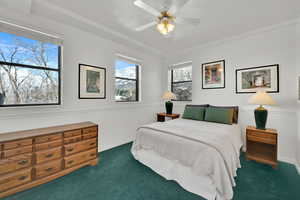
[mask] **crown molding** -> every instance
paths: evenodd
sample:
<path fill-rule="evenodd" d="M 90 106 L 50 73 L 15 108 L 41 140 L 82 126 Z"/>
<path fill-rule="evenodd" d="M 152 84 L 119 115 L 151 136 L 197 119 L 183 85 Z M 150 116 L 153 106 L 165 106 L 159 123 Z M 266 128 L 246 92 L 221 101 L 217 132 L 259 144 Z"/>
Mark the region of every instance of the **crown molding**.
<path fill-rule="evenodd" d="M 120 33 L 101 24 L 82 16 L 74 12 L 60 7 L 54 4 L 47 1 L 41 0 L 34 0 L 37 4 L 53 11 L 58 14 L 55 16 L 51 16 L 51 20 L 54 20 L 58 22 L 66 24 L 60 20 L 56 18 L 56 17 L 60 15 L 66 17 L 68 17 L 68 20 L 72 20 L 75 25 L 77 25 L 73 27 L 79 28 L 85 31 L 89 31 L 92 33 L 99 31 L 107 33 L 111 36 L 105 38 L 115 42 L 116 37 L 117 38 L 127 42 L 126 45 L 128 43 L 132 44 L 133 47 L 138 47 L 148 51 L 155 55 L 162 55 L 162 53 L 159 49 L 151 47 L 150 47 L 142 42 L 139 41 Z M 96 31 L 91 31 L 91 29 L 86 29 L 85 26 L 89 26 L 91 28 L 95 30 Z M 68 26 L 71 23 L 67 23 Z"/>
<path fill-rule="evenodd" d="M 282 23 L 272 25 L 257 29 L 240 34 L 229 37 L 219 40 L 209 42 L 193 46 L 194 47 L 185 48 L 175 52 L 176 55 L 183 54 L 193 51 L 196 49 L 201 49 L 210 47 L 217 46 L 230 42 L 238 40 L 245 39 L 261 34 L 274 31 L 279 30 L 286 27 L 293 26 L 300 24 L 300 17 L 298 18 L 297 18 L 286 21 Z"/>

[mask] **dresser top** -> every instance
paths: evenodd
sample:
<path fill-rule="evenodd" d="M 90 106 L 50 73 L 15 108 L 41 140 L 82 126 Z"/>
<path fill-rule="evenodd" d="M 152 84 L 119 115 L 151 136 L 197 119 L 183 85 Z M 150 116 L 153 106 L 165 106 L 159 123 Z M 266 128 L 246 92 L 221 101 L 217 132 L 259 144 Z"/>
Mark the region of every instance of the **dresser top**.
<path fill-rule="evenodd" d="M 77 129 L 86 128 L 94 126 L 96 126 L 98 125 L 92 122 L 88 121 L 86 122 L 76 123 L 63 125 L 47 127 L 45 128 L 40 128 L 27 130 L 12 132 L 0 133 L 0 142 L 8 141 L 13 140 L 31 137 L 44 135 L 63 132 Z"/>

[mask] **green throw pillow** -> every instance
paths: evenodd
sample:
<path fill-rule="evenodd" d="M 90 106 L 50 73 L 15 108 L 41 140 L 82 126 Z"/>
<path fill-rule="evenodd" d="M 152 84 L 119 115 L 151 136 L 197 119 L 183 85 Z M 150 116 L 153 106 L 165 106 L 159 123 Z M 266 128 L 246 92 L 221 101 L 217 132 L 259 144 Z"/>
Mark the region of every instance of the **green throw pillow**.
<path fill-rule="evenodd" d="M 205 110 L 205 108 L 201 107 L 190 107 L 186 106 L 182 118 L 186 119 L 190 119 L 202 121 L 204 120 Z"/>
<path fill-rule="evenodd" d="M 206 108 L 205 115 L 205 121 L 220 123 L 227 124 L 232 124 L 233 116 L 233 109 L 219 108 L 214 108 L 208 107 L 210 108 Z"/>

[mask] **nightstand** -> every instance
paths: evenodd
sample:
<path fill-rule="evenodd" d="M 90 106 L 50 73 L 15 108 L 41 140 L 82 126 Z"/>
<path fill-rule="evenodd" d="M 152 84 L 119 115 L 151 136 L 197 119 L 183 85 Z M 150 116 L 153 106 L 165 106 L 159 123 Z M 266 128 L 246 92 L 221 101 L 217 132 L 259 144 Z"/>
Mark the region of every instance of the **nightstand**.
<path fill-rule="evenodd" d="M 278 165 L 277 159 L 278 139 L 278 135 L 277 130 L 273 129 L 267 129 L 265 130 L 257 129 L 253 126 L 248 126 L 246 130 L 247 146 L 246 158 L 249 160 L 255 160 L 255 161 L 271 165 L 273 168 L 277 168 L 277 163 Z"/>
<path fill-rule="evenodd" d="M 171 114 L 161 113 L 157 113 L 157 121 L 160 122 L 164 122 L 165 121 L 165 117 L 168 117 L 172 119 L 175 119 L 180 117 L 180 114 Z"/>

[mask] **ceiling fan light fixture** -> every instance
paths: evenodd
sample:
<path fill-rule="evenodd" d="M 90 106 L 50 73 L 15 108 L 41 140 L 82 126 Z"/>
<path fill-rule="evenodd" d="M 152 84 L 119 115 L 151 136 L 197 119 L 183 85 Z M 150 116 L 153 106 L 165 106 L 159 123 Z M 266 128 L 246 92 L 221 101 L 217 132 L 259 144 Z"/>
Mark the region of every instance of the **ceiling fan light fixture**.
<path fill-rule="evenodd" d="M 157 29 L 161 34 L 166 35 L 173 31 L 175 28 L 174 21 L 169 17 L 162 17 L 164 18 L 160 19 L 157 25 Z"/>

